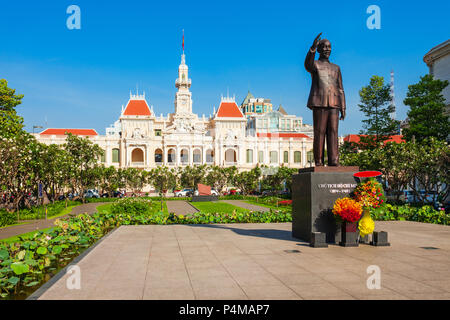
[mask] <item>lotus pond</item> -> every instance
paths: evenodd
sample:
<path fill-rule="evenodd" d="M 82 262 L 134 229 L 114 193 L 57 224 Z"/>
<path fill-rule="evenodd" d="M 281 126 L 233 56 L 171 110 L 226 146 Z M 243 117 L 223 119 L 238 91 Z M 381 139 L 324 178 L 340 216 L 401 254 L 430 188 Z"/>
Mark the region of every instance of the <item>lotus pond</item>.
<path fill-rule="evenodd" d="M 55 220 L 55 227 L 30 234 L 21 236 L 6 242 L 0 242 L 0 299 L 25 299 L 80 254 L 113 229 L 122 225 L 176 224 L 242 223 L 271 222 L 287 222 L 292 221 L 291 213 L 273 210 L 269 212 L 242 211 L 234 210 L 230 212 L 199 212 L 192 215 L 177 215 L 167 212 L 167 207 L 163 206 L 162 211 L 160 202 L 145 199 L 133 198 L 131 199 L 123 199 L 111 204 L 104 205 L 97 208 L 98 212 L 91 215 L 85 214 Z"/>

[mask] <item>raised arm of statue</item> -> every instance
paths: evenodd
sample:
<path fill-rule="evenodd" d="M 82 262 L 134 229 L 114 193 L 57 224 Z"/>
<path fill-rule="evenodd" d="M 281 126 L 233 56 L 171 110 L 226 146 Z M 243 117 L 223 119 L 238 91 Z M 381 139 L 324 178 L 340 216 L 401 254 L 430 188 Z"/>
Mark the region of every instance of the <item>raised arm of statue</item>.
<path fill-rule="evenodd" d="M 315 70 L 314 63 L 315 55 L 318 44 L 320 40 L 320 37 L 322 33 L 320 33 L 314 40 L 312 45 L 310 49 L 307 54 L 304 65 L 305 65 L 305 68 L 308 72 L 313 73 Z"/>

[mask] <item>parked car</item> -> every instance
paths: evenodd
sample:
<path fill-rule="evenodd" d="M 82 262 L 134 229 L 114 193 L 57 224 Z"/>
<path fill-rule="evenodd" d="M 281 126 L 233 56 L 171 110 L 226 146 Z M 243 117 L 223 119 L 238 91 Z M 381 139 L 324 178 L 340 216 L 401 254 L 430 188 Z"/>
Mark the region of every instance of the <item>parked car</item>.
<path fill-rule="evenodd" d="M 176 191 L 175 194 L 176 197 L 188 197 L 192 195 L 193 194 L 193 190 L 189 188 L 186 188 L 180 191 Z"/>
<path fill-rule="evenodd" d="M 215 189 L 211 189 L 211 195 L 216 196 L 218 196 L 219 195 L 217 191 Z M 194 195 L 196 196 L 200 195 L 199 194 L 198 190 L 195 190 Z"/>
<path fill-rule="evenodd" d="M 123 198 L 125 195 L 126 194 L 122 191 L 117 190 L 113 192 L 113 197 Z"/>
<path fill-rule="evenodd" d="M 100 195 L 99 195 L 97 190 L 93 189 L 89 189 L 84 193 L 83 197 L 86 198 L 100 198 Z"/>

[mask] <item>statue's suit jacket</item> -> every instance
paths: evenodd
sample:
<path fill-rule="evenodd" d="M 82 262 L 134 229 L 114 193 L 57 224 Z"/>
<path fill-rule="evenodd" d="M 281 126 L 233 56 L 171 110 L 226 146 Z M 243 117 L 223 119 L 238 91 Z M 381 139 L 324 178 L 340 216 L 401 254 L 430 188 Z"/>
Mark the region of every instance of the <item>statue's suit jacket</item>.
<path fill-rule="evenodd" d="M 345 96 L 342 83 L 342 78 L 340 68 L 335 64 L 318 60 L 315 60 L 315 50 L 310 49 L 307 54 L 305 61 L 305 67 L 307 71 L 311 73 L 312 79 L 312 83 L 309 97 L 307 107 L 311 109 L 314 107 L 337 108 L 345 110 L 346 105 L 345 100 Z"/>

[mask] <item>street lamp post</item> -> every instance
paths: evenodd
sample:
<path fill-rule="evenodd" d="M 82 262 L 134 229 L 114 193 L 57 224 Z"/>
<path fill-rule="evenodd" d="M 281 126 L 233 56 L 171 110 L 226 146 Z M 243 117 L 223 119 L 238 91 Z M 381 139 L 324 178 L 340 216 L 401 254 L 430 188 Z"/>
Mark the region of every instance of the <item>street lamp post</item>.
<path fill-rule="evenodd" d="M 35 129 L 40 128 L 42 129 L 44 127 L 41 126 L 33 125 L 33 133 L 35 133 Z"/>

